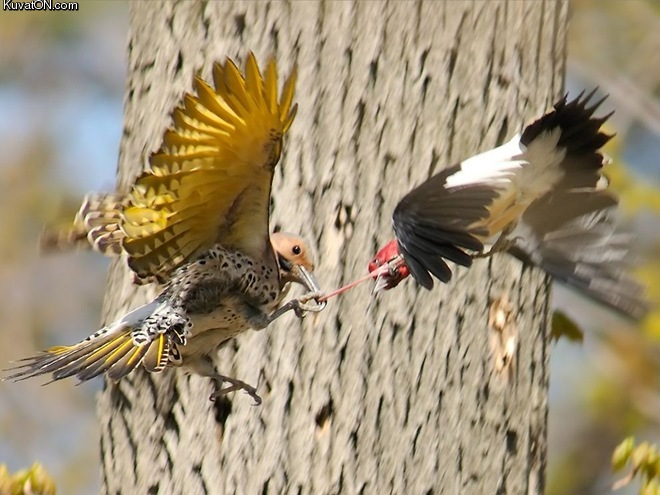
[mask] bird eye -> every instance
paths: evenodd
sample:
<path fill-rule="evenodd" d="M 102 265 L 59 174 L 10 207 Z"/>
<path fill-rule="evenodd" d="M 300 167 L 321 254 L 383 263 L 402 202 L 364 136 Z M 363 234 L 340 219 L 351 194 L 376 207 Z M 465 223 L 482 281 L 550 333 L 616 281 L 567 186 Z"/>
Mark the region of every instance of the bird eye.
<path fill-rule="evenodd" d="M 300 255 L 302 251 L 302 248 L 298 245 L 294 245 L 292 249 L 293 254 L 296 255 Z"/>

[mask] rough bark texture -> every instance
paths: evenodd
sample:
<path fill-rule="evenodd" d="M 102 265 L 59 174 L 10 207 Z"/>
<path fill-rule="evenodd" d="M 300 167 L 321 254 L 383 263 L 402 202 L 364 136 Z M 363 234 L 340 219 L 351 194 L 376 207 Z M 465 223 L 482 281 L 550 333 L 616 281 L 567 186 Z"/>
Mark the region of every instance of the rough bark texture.
<path fill-rule="evenodd" d="M 543 492 L 546 450 L 548 365 L 548 282 L 542 274 L 502 255 L 478 262 L 470 270 L 458 269 L 451 284 L 426 292 L 411 281 L 374 300 L 369 283 L 332 302 L 324 312 L 299 323 L 290 315 L 265 331 L 245 334 L 218 354 L 221 371 L 258 384 L 264 405 L 254 408 L 248 396 L 239 393 L 216 405 L 210 403 L 211 381 L 174 372 L 155 377 L 141 373 L 103 390 L 97 407 L 102 425 L 101 451 L 104 492 L 109 494 L 286 493 L 412 493 L 510 494 Z M 318 248 L 317 276 L 327 290 L 363 274 L 370 256 L 391 237 L 390 216 L 397 201 L 410 188 L 443 167 L 499 143 L 545 109 L 561 93 L 565 56 L 566 3 L 552 1 L 396 2 L 134 2 L 132 4 L 124 133 L 119 166 L 119 188 L 125 188 L 143 165 L 145 153 L 156 150 L 172 109 L 200 67 L 208 77 L 212 62 L 228 56 L 243 61 L 248 50 L 253 50 L 261 64 L 273 53 L 283 74 L 296 62 L 299 72 L 296 100 L 300 105 L 274 186 L 274 221 L 286 231 L 301 232 Z M 489 347 L 488 300 L 508 292 L 515 308 L 518 333 L 515 369 L 509 382 L 495 372 Z M 109 319 L 144 301 L 146 294 L 129 285 L 125 268 L 116 263 L 110 276 L 105 316 Z"/>

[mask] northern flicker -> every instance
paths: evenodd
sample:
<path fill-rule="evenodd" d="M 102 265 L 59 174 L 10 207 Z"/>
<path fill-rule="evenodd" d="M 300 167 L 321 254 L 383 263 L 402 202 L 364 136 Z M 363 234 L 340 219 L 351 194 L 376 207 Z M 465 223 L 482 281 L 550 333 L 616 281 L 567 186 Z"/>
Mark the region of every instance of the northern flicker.
<path fill-rule="evenodd" d="M 282 139 L 294 119 L 296 107 L 292 105 L 296 71 L 285 82 L 279 103 L 277 99 L 277 74 L 274 61 L 270 60 L 263 78 L 252 54 L 248 55 L 244 77 L 229 59 L 224 65 L 214 64 L 214 89 L 197 76 L 193 82 L 197 95 L 187 94 L 172 115 L 172 125 L 164 134 L 160 150 L 150 156 L 149 167 L 137 178 L 128 194 L 88 194 L 71 228 L 44 236 L 43 246 L 59 248 L 87 242 L 105 254 L 125 255 L 138 283 L 156 281 L 165 284 L 162 291 L 153 301 L 133 310 L 74 346 L 53 348 L 23 362 L 8 379 L 18 380 L 49 373 L 56 380 L 75 375 L 81 382 L 102 374 L 116 381 L 141 365 L 152 373 L 180 364 L 198 373 L 232 385 L 227 389 L 220 388 L 211 398 L 243 387 L 260 403 L 256 390 L 243 382 L 215 372 L 211 357 L 221 344 L 249 328 L 260 329 L 291 308 L 301 317 L 305 310 L 320 311 L 325 304 L 305 304 L 319 293 L 309 252 L 302 240 L 293 235 L 278 233 L 269 236 L 269 207 L 272 178 L 282 150 Z M 278 307 L 292 281 L 304 285 L 310 294 Z"/>
<path fill-rule="evenodd" d="M 381 249 L 368 266 L 377 278 L 376 290 L 393 288 L 410 274 L 426 289 L 433 288 L 433 276 L 446 283 L 453 276 L 447 260 L 469 268 L 475 257 L 487 256 L 496 252 L 506 252 L 539 266 L 556 279 L 566 283 L 619 311 L 634 318 L 640 318 L 649 310 L 641 286 L 629 276 L 631 236 L 617 229 L 615 216 L 618 200 L 607 188 L 607 180 L 600 174 L 605 160 L 600 149 L 611 137 L 599 129 L 611 114 L 598 118 L 592 116 L 603 100 L 588 106 L 595 92 L 569 101 L 564 96 L 550 111 L 524 128 L 522 132 L 503 145 L 472 157 L 435 175 L 411 191 L 398 203 L 393 214 L 393 226 L 396 238 Z"/>

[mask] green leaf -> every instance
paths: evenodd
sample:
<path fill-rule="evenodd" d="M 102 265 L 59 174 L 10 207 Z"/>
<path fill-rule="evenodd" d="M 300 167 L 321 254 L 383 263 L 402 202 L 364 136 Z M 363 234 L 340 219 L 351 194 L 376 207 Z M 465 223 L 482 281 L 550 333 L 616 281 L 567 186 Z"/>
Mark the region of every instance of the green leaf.
<path fill-rule="evenodd" d="M 39 463 L 35 462 L 28 470 L 22 470 L 15 473 L 12 478 L 12 493 L 19 495 L 56 495 L 56 487 L 53 479 Z"/>
<path fill-rule="evenodd" d="M 551 337 L 556 341 L 563 337 L 567 338 L 570 342 L 583 342 L 584 333 L 580 327 L 570 318 L 563 312 L 556 309 L 553 313 L 551 325 Z"/>
<path fill-rule="evenodd" d="M 640 495 L 660 495 L 660 485 L 657 480 L 651 480 L 643 486 L 640 491 Z"/>
<path fill-rule="evenodd" d="M 646 461 L 643 467 L 644 474 L 650 481 L 660 474 L 657 470 L 660 458 L 655 445 L 651 445 L 647 455 Z"/>
<path fill-rule="evenodd" d="M 620 443 L 615 449 L 612 456 L 612 467 L 614 472 L 617 472 L 623 469 L 629 460 L 634 447 L 635 441 L 633 436 L 629 436 Z"/>
<path fill-rule="evenodd" d="M 12 482 L 11 481 L 11 477 L 7 467 L 3 463 L 0 466 L 0 494 L 11 493 Z"/>
<path fill-rule="evenodd" d="M 644 467 L 648 459 L 650 450 L 650 446 L 648 442 L 643 442 L 633 450 L 631 456 L 630 456 L 632 464 L 634 470 L 637 471 Z"/>

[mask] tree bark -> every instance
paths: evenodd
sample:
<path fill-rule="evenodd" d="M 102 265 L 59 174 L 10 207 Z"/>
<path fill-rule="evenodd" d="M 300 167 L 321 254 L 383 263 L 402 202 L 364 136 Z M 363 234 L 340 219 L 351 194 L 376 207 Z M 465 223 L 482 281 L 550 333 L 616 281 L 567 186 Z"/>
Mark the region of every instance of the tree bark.
<path fill-rule="evenodd" d="M 286 493 L 321 494 L 356 493 L 543 493 L 547 429 L 549 281 L 543 274 L 503 255 L 477 261 L 470 270 L 456 269 L 453 281 L 427 292 L 411 281 L 375 299 L 366 283 L 299 324 L 291 314 L 264 331 L 243 334 L 218 354 L 219 371 L 258 385 L 264 404 L 254 408 L 250 398 L 240 393 L 214 404 L 207 400 L 214 387 L 210 380 L 176 371 L 154 376 L 139 372 L 115 385 L 107 384 L 98 401 L 104 494 Z M 566 45 L 567 5 L 564 1 L 266 2 L 147 2 L 132 3 L 124 132 L 120 154 L 118 188 L 124 191 L 142 168 L 146 154 L 157 149 L 171 112 L 199 68 L 208 79 L 212 62 L 229 56 L 242 62 L 250 49 L 262 64 L 274 53 L 282 75 L 297 63 L 299 74 L 295 100 L 300 105 L 274 183 L 274 223 L 286 230 L 301 233 L 318 249 L 316 274 L 327 290 L 364 274 L 371 255 L 392 236 L 390 216 L 398 200 L 417 183 L 454 162 L 503 142 L 551 104 L 562 88 Z M 517 332 L 516 362 L 509 379 L 494 370 L 488 325 L 489 302 L 507 293 L 515 309 Z M 154 293 L 130 285 L 126 267 L 115 262 L 108 285 L 105 319 L 116 317 Z"/>

